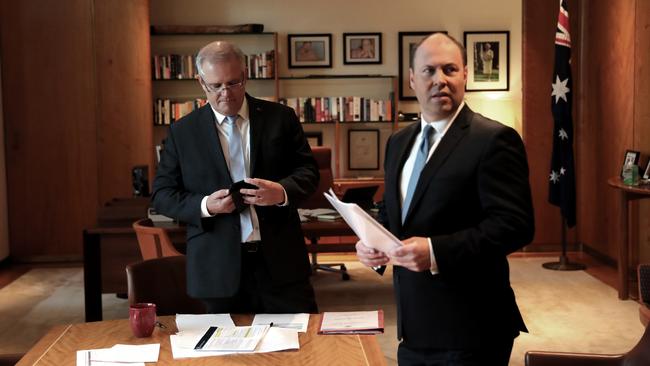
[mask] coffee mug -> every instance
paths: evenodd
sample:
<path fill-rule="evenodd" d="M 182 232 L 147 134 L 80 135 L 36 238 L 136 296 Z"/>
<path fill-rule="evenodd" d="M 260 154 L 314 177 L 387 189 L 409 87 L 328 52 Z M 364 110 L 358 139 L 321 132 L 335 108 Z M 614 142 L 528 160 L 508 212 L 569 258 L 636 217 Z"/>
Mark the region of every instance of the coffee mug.
<path fill-rule="evenodd" d="M 156 323 L 156 305 L 152 303 L 137 303 L 129 306 L 129 321 L 133 334 L 138 338 L 151 336 Z"/>

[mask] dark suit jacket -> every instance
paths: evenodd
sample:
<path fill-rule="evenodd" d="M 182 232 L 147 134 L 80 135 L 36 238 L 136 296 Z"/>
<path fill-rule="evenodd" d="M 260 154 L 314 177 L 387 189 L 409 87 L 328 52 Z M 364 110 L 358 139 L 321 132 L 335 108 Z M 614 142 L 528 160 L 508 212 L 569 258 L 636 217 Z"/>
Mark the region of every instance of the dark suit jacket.
<path fill-rule="evenodd" d="M 228 214 L 219 214 L 210 218 L 201 218 L 200 204 L 203 197 L 221 189 L 228 188 L 233 183 L 225 160 L 215 124 L 215 118 L 210 105 L 206 105 L 171 125 L 153 186 L 153 203 L 156 210 L 163 214 L 187 223 L 187 246 L 188 294 L 198 298 L 228 297 L 235 294 L 240 282 L 240 228 L 239 215 L 235 212 Z M 263 254 L 274 284 L 284 284 L 304 280 L 309 276 L 310 268 L 296 207 L 315 190 L 319 177 L 317 167 L 303 133 L 302 128 L 292 109 L 282 105 L 253 98 L 246 95 L 249 107 L 251 176 L 278 182 L 285 188 L 290 206 L 257 206 L 256 211 L 259 219 Z"/>
<path fill-rule="evenodd" d="M 526 329 L 509 283 L 509 267 L 505 256 L 531 242 L 534 231 L 534 224 L 526 154 L 521 138 L 513 129 L 479 115 L 464 106 L 421 173 L 407 217 L 402 225 L 399 192 L 399 182 L 402 169 L 421 124 L 416 123 L 392 135 L 386 146 L 385 171 L 385 201 L 389 230 L 402 240 L 415 235 L 431 238 L 439 273 L 434 275 L 427 271 L 417 273 L 398 266 L 393 269 L 398 312 L 398 333 L 410 347 L 457 349 L 472 349 L 498 338 L 511 337 Z"/>

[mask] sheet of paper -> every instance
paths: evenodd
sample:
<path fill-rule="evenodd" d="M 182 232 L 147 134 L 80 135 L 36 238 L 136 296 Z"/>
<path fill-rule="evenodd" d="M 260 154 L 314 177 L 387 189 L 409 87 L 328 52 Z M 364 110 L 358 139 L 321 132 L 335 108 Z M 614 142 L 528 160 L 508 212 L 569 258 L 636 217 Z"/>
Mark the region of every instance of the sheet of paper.
<path fill-rule="evenodd" d="M 194 331 L 189 331 L 170 336 L 170 341 L 174 360 L 175 359 L 205 357 L 210 356 L 219 356 L 237 353 L 251 353 L 249 352 L 217 351 L 195 351 L 194 347 L 204 332 Z M 285 329 L 274 327 L 270 327 L 264 339 L 263 337 L 254 353 L 259 353 L 272 352 L 293 349 L 300 349 L 299 342 L 298 332 L 292 329 Z"/>
<path fill-rule="evenodd" d="M 160 348 L 160 344 L 134 345 L 126 345 L 118 344 L 110 348 L 87 350 L 83 350 L 77 351 L 77 366 L 132 366 L 144 366 L 145 362 L 154 363 L 158 361 Z"/>
<path fill-rule="evenodd" d="M 176 314 L 176 323 L 178 331 L 181 332 L 191 330 L 205 330 L 210 326 L 229 327 L 236 326 L 229 314 Z"/>
<path fill-rule="evenodd" d="M 256 314 L 252 322 L 252 325 L 269 325 L 272 323 L 274 327 L 292 329 L 305 333 L 307 329 L 309 321 L 309 313 L 300 313 L 298 314 Z"/>
<path fill-rule="evenodd" d="M 194 348 L 201 351 L 250 351 L 254 351 L 260 341 L 266 334 L 269 328 L 269 325 L 256 325 L 254 326 L 213 327 L 212 326 L 202 338 Z"/>
<path fill-rule="evenodd" d="M 341 215 L 346 222 L 365 245 L 383 252 L 388 252 L 394 248 L 402 245 L 401 241 L 374 219 L 366 212 L 357 205 L 352 203 L 345 203 L 339 200 L 330 188 L 329 193 L 325 192 L 324 194 L 327 199 L 332 205 Z"/>
<path fill-rule="evenodd" d="M 324 312 L 320 330 L 324 332 L 335 330 L 348 330 L 371 329 L 376 329 L 380 328 L 379 319 L 379 311 L 355 311 L 353 312 Z"/>

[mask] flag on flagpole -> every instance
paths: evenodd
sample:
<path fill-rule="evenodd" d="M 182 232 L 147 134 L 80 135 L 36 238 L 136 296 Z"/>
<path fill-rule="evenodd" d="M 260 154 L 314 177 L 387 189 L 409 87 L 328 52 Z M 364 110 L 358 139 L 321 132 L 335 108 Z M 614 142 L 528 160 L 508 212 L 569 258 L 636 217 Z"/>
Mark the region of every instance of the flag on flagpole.
<path fill-rule="evenodd" d="M 566 0 L 559 0 L 560 4 L 555 41 L 555 61 L 552 85 L 551 103 L 554 122 L 553 135 L 553 146 L 549 179 L 549 203 L 561 207 L 561 212 L 569 228 L 576 225 L 576 196 L 573 148 L 572 95 L 572 88 L 570 62 L 571 42 L 569 28 L 569 15 L 567 9 Z"/>

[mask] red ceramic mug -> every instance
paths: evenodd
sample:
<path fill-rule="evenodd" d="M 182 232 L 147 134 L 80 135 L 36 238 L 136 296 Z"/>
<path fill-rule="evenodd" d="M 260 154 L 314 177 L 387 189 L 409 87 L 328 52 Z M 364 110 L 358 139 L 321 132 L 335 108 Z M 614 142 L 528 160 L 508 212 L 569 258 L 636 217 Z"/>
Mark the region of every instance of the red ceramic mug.
<path fill-rule="evenodd" d="M 156 305 L 152 303 L 137 303 L 129 306 L 129 323 L 134 335 L 139 338 L 151 336 L 156 323 Z"/>

